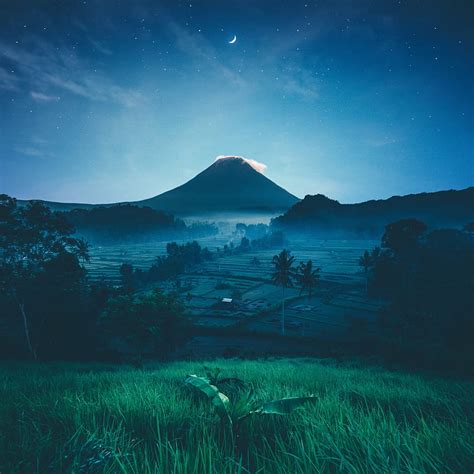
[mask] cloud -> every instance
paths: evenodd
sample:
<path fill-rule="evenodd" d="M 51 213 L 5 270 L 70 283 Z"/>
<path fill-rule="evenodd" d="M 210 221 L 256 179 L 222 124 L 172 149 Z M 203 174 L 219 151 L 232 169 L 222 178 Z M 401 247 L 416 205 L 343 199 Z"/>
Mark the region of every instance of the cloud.
<path fill-rule="evenodd" d="M 52 96 L 41 93 L 42 92 L 31 91 L 30 94 L 33 99 L 38 102 L 56 102 L 60 100 L 60 96 Z"/>
<path fill-rule="evenodd" d="M 291 66 L 280 76 L 281 86 L 284 92 L 292 96 L 297 96 L 309 101 L 319 99 L 319 83 L 316 79 L 311 71 L 298 66 Z"/>
<path fill-rule="evenodd" d="M 261 173 L 263 175 L 267 168 L 267 165 L 252 159 L 243 158 L 244 160 L 245 161 L 257 171 Z"/>
<path fill-rule="evenodd" d="M 392 136 L 388 135 L 383 135 L 381 136 L 375 136 L 369 137 L 364 140 L 365 144 L 371 147 L 377 148 L 384 147 L 390 145 L 396 144 L 399 140 Z"/>
<path fill-rule="evenodd" d="M 246 85 L 246 81 L 238 74 L 218 60 L 218 52 L 212 44 L 201 35 L 193 33 L 165 14 L 161 14 L 161 19 L 166 29 L 173 39 L 175 46 L 182 52 L 188 55 L 202 68 L 206 66 L 213 69 L 229 82 L 234 85 L 238 86 L 242 86 Z"/>
<path fill-rule="evenodd" d="M 15 148 L 15 151 L 23 155 L 31 157 L 44 158 L 50 157 L 51 155 L 35 147 L 29 146 L 24 146 L 26 147 L 21 147 Z"/>
<path fill-rule="evenodd" d="M 0 68 L 0 90 L 11 91 L 15 91 L 19 90 L 18 80 L 16 76 L 12 73 L 1 67 Z"/>
<path fill-rule="evenodd" d="M 368 123 L 364 124 L 359 124 L 357 132 L 361 143 L 366 146 L 373 148 L 379 148 L 394 145 L 402 141 L 402 138 L 397 130 L 392 128 L 386 129 L 379 124 Z"/>
<path fill-rule="evenodd" d="M 79 57 L 74 51 L 68 48 L 55 46 L 38 38 L 30 38 L 31 47 L 27 49 L 19 46 L 13 47 L 6 43 L 0 41 L 0 58 L 10 62 L 17 78 L 15 83 L 11 80 L 7 80 L 0 71 L 0 88 L 8 90 L 13 86 L 17 86 L 21 83 L 30 89 L 61 91 L 66 92 L 94 101 L 108 102 L 115 103 L 131 108 L 141 102 L 142 96 L 139 91 L 122 87 L 98 70 L 93 68 Z M 49 95 L 42 93 L 36 93 L 44 95 L 43 99 Z M 42 100 L 37 95 L 36 100 Z"/>
<path fill-rule="evenodd" d="M 241 156 L 229 155 L 220 155 L 216 157 L 215 161 L 223 160 L 228 159 L 238 158 L 243 160 L 247 163 L 253 168 L 257 171 L 262 174 L 266 171 L 267 167 L 268 166 L 263 163 L 259 162 L 255 160 L 246 158 Z"/>

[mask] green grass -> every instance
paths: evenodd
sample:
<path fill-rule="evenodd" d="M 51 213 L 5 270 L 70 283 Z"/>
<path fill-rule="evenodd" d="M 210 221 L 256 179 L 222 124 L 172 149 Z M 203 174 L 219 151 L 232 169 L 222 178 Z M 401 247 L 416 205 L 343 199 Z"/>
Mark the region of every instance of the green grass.
<path fill-rule="evenodd" d="M 0 370 L 0 473 L 66 472 L 235 474 L 249 472 L 290 474 L 327 472 L 360 473 L 416 473 L 433 472 L 472 473 L 474 466 L 473 438 L 474 382 L 452 380 L 389 372 L 380 369 L 343 366 L 311 360 L 251 361 L 222 360 L 207 364 L 223 368 L 223 376 L 237 376 L 248 382 L 262 401 L 289 396 L 315 394 L 320 398 L 318 402 L 287 417 L 276 416 L 254 417 L 246 421 L 238 437 L 219 421 L 208 401 L 183 384 L 183 377 L 190 373 L 203 374 L 201 362 L 179 362 L 153 366 L 143 370 L 119 367 L 56 364 L 48 365 L 3 365 Z"/>

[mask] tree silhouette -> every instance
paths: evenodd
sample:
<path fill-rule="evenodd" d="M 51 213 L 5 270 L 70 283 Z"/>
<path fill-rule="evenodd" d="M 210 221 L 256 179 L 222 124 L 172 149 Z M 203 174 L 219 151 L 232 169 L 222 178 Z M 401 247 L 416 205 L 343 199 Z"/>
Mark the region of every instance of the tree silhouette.
<path fill-rule="evenodd" d="M 368 293 L 368 289 L 369 271 L 375 264 L 377 260 L 380 255 L 380 247 L 375 247 L 370 254 L 366 249 L 364 254 L 359 258 L 358 265 L 364 268 L 365 278 L 366 293 Z"/>
<path fill-rule="evenodd" d="M 257 258 L 259 257 L 254 256 L 251 261 L 251 264 L 255 266 L 260 266 L 261 263 L 259 259 Z"/>
<path fill-rule="evenodd" d="M 365 281 L 366 293 L 368 293 L 368 272 L 373 263 L 373 261 L 370 254 L 366 249 L 364 253 L 361 257 L 360 257 L 358 262 L 359 266 L 363 267 L 364 269 L 365 277 Z"/>
<path fill-rule="evenodd" d="M 403 219 L 387 225 L 384 233 L 382 237 L 382 247 L 390 250 L 397 254 L 401 258 L 411 258 L 414 254 L 418 254 L 422 242 L 427 230 L 427 225 L 420 221 L 415 219 Z"/>
<path fill-rule="evenodd" d="M 186 339 L 187 335 L 188 323 L 184 316 L 184 307 L 175 293 L 164 294 L 160 289 L 156 289 L 151 292 L 138 296 L 131 294 L 120 295 L 110 300 L 101 315 L 98 326 L 100 331 L 106 336 L 106 343 L 113 349 L 116 343 L 114 337 L 128 343 L 136 354 L 141 363 L 144 352 L 148 351 L 153 354 L 165 357 L 180 343 Z"/>
<path fill-rule="evenodd" d="M 320 277 L 320 268 L 313 269 L 313 261 L 309 259 L 307 263 L 301 262 L 298 268 L 299 273 L 297 276 L 298 281 L 301 286 L 300 295 L 306 290 L 308 291 L 308 298 L 311 298 L 312 294 L 312 290 L 316 287 L 319 281 Z"/>
<path fill-rule="evenodd" d="M 66 293 L 76 286 L 83 276 L 84 270 L 79 263 L 79 259 L 88 260 L 88 245 L 79 239 L 72 238 L 73 228 L 60 213 L 52 211 L 40 202 L 32 202 L 24 207 L 17 206 L 16 200 L 6 195 L 0 195 L 0 290 L 12 300 L 20 312 L 27 348 L 33 358 L 37 360 L 37 343 L 34 336 L 38 336 L 39 327 L 44 325 L 44 309 L 46 290 L 52 287 L 61 288 Z"/>
<path fill-rule="evenodd" d="M 295 277 L 295 271 L 293 266 L 294 258 L 288 250 L 284 249 L 279 254 L 274 256 L 272 260 L 274 267 L 274 271 L 271 277 L 272 283 L 282 287 L 283 296 L 282 303 L 282 309 L 281 330 L 283 336 L 285 333 L 285 289 L 293 286 L 293 280 Z"/>

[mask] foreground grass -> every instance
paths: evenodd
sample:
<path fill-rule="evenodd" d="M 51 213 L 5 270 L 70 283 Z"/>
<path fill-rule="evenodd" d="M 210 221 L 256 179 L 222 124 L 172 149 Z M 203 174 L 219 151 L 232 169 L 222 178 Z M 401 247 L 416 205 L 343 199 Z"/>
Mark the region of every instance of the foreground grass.
<path fill-rule="evenodd" d="M 369 473 L 436 472 L 471 473 L 474 467 L 473 430 L 474 383 L 387 372 L 381 369 L 341 367 L 312 360 L 290 360 L 258 361 L 221 360 L 209 365 L 222 367 L 224 376 L 237 376 L 248 382 L 262 400 L 315 393 L 319 398 L 318 403 L 287 417 L 272 416 L 248 418 L 237 437 L 218 420 L 208 402 L 183 385 L 183 377 L 190 373 L 203 373 L 201 363 L 179 362 L 151 367 L 145 370 L 100 366 L 54 365 L 33 366 L 5 364 L 0 370 L 0 473 L 62 472 L 151 473 L 245 473 L 250 472 L 292 474 L 326 472 Z"/>

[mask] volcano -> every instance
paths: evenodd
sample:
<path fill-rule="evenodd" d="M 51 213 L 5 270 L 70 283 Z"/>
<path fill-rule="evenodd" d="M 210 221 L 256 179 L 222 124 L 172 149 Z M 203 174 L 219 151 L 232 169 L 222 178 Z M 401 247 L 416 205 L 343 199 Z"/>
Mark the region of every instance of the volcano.
<path fill-rule="evenodd" d="M 162 210 L 178 215 L 193 215 L 209 213 L 244 213 L 265 212 L 274 213 L 285 211 L 300 200 L 266 177 L 252 166 L 252 162 L 241 157 L 230 156 L 218 158 L 213 164 L 186 183 L 169 191 L 148 199 L 131 203 L 136 205 L 149 207 Z"/>

